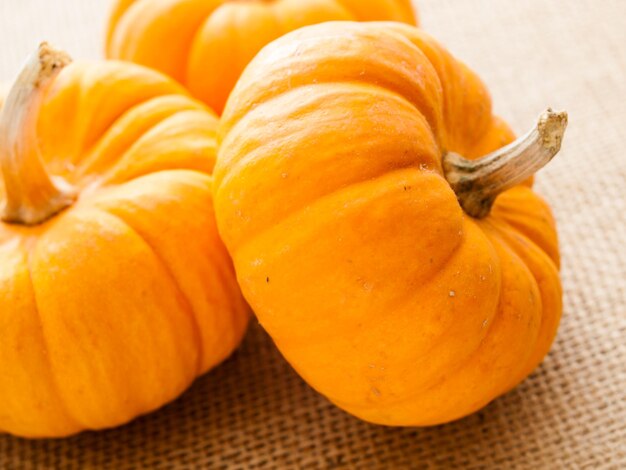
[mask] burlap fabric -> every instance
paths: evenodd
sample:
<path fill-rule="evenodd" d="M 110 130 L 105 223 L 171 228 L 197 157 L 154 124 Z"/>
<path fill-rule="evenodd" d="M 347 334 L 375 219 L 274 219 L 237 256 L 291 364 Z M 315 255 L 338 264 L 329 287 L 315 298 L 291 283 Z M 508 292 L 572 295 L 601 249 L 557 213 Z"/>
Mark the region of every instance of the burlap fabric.
<path fill-rule="evenodd" d="M 559 221 L 564 262 L 565 312 L 557 342 L 543 366 L 519 387 L 474 416 L 453 424 L 427 429 L 391 429 L 364 424 L 338 410 L 304 384 L 279 355 L 268 338 L 255 324 L 241 349 L 228 362 L 202 379 L 182 398 L 165 409 L 118 430 L 85 434 L 68 440 L 31 442 L 0 436 L 0 469 L 154 468 L 391 468 L 615 469 L 626 468 L 626 27 L 626 0 L 421 0 L 422 25 L 441 39 L 457 55 L 479 71 L 491 88 L 496 108 L 519 131 L 525 130 L 546 105 L 568 109 L 572 120 L 562 155 L 538 178 L 538 188 L 552 204 Z M 40 39 L 47 38 L 73 52 L 75 56 L 98 56 L 107 0 L 0 0 L 0 79 L 7 80 Z"/>

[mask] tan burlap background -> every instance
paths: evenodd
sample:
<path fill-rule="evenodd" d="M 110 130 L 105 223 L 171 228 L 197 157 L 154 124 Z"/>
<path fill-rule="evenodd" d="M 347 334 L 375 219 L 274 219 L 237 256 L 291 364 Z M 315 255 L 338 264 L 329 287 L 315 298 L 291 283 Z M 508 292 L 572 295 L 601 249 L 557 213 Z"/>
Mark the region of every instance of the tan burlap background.
<path fill-rule="evenodd" d="M 626 467 L 626 0 L 421 0 L 422 23 L 482 75 L 493 92 L 496 109 L 521 132 L 547 104 L 570 110 L 571 124 L 563 154 L 539 177 L 538 189 L 550 200 L 559 219 L 564 260 L 565 312 L 558 339 L 544 365 L 517 389 L 479 413 L 459 422 L 431 429 L 391 429 L 364 424 L 338 410 L 304 384 L 277 353 L 266 335 L 255 325 L 237 355 L 200 381 L 180 400 L 161 411 L 118 430 L 86 434 L 69 440 L 31 442 L 0 436 L 0 469 L 144 468 L 389 468 L 617 469 Z M 26 55 L 40 39 L 47 38 L 73 52 L 76 57 L 97 56 L 108 0 L 0 0 L 0 81 L 10 78 Z"/>

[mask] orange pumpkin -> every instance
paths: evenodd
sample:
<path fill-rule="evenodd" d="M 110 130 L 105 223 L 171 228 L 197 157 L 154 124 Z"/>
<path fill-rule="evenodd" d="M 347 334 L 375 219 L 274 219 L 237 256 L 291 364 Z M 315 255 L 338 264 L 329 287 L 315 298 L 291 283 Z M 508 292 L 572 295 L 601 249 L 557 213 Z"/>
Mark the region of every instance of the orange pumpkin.
<path fill-rule="evenodd" d="M 216 157 L 215 114 L 187 96 L 182 88 L 166 77 L 133 64 L 115 63 L 74 63 L 59 73 L 68 62 L 68 57 L 44 44 L 28 63 L 5 102 L 0 119 L 0 164 L 2 169 L 0 243 L 0 431 L 28 437 L 54 437 L 119 425 L 161 406 L 180 395 L 194 379 L 228 357 L 241 340 L 250 314 L 237 286 L 232 263 L 217 233 L 211 193 L 211 172 Z"/>
<path fill-rule="evenodd" d="M 117 0 L 110 21 L 107 37 L 106 53 L 108 58 L 128 60 L 154 68 L 169 75 L 188 87 L 192 94 L 220 113 L 232 89 L 245 67 L 262 47 L 284 34 L 304 26 L 331 20 L 394 20 L 415 24 L 415 17 L 410 0 L 147 0 Z"/>
<path fill-rule="evenodd" d="M 233 91 L 221 120 L 214 192 L 219 229 L 232 256 L 243 293 L 280 350 L 303 378 L 337 405 L 364 420 L 387 425 L 436 425 L 473 413 L 520 382 L 542 361 L 554 338 L 562 311 L 557 234 L 549 206 L 529 187 L 528 178 L 558 152 L 566 123 L 565 113 L 544 112 L 536 128 L 509 147 L 501 148 L 515 138 L 505 123 L 492 114 L 489 94 L 477 76 L 424 32 L 398 23 L 361 23 L 339 22 L 307 27 L 273 42 L 254 59 Z"/>

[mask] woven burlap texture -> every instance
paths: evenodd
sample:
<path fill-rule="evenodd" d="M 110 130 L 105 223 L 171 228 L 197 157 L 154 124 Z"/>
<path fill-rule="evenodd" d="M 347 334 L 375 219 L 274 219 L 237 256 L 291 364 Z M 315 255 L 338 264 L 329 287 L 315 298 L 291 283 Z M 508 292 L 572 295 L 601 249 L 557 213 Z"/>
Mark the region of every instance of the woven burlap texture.
<path fill-rule="evenodd" d="M 162 410 L 118 430 L 85 434 L 68 440 L 31 442 L 0 436 L 0 469 L 156 468 L 365 468 L 380 469 L 481 468 L 530 469 L 626 468 L 626 27 L 626 2 L 622 0 L 507 0 L 421 0 L 422 25 L 482 75 L 492 91 L 496 110 L 521 132 L 533 123 L 536 115 L 548 105 L 569 110 L 571 122 L 563 152 L 538 178 L 538 190 L 550 201 L 558 218 L 562 244 L 565 309 L 561 328 L 553 350 L 542 366 L 519 387 L 475 415 L 453 424 L 427 429 L 393 429 L 368 425 L 343 413 L 309 388 L 277 353 L 269 338 L 254 324 L 242 347 L 229 361 L 199 381 L 180 400 Z M 80 56 L 98 57 L 108 0 L 0 0 L 0 80 L 8 80 L 40 39 L 48 39 Z"/>

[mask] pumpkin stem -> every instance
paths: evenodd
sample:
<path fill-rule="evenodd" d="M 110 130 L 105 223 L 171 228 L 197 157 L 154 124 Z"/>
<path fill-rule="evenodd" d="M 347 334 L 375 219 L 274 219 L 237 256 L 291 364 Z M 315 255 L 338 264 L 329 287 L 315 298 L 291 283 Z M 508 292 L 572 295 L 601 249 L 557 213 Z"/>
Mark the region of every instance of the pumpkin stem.
<path fill-rule="evenodd" d="M 51 177 L 46 171 L 38 144 L 37 131 L 37 121 L 44 94 L 59 73 L 71 60 L 67 54 L 54 49 L 46 43 L 42 43 L 37 52 L 30 57 L 9 93 L 0 115 L 0 167 L 2 171 L 6 200 L 1 216 L 3 222 L 27 225 L 40 224 L 72 204 L 76 199 L 76 192 L 63 179 Z"/>
<path fill-rule="evenodd" d="M 548 109 L 539 117 L 537 125 L 528 133 L 511 144 L 477 160 L 469 160 L 450 151 L 444 158 L 443 165 L 446 178 L 457 195 L 459 201 L 466 213 L 475 218 L 483 218 L 488 215 L 494 202 L 499 194 L 525 181 L 550 162 L 559 152 L 568 121 L 567 112 L 558 112 Z"/>

